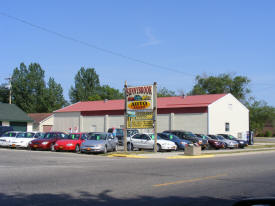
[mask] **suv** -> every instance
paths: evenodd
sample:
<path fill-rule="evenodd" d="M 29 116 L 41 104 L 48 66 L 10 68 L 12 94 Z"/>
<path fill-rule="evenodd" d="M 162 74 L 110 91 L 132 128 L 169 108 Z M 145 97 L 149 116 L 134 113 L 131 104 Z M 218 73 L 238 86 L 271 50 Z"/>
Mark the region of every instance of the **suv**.
<path fill-rule="evenodd" d="M 117 137 L 119 144 L 119 145 L 123 145 L 123 139 L 124 135 L 123 130 L 125 129 L 119 128 L 109 128 L 108 131 L 108 133 L 112 133 L 114 137 Z M 139 133 L 140 132 L 136 129 L 127 129 L 127 137 L 130 137 L 134 135 L 135 134 Z"/>

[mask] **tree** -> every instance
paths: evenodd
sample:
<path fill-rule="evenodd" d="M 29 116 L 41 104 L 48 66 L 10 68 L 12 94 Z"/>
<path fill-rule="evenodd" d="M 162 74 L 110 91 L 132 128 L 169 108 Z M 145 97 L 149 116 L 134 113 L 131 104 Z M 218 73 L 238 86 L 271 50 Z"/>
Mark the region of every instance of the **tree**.
<path fill-rule="evenodd" d="M 160 97 L 167 97 L 176 96 L 176 93 L 174 91 L 170 90 L 169 90 L 165 87 L 161 87 L 157 89 L 159 90 L 158 91 L 157 96 Z"/>
<path fill-rule="evenodd" d="M 9 101 L 9 91 L 6 86 L 5 84 L 1 84 L 0 87 L 0 102 L 4 103 L 8 103 Z"/>
<path fill-rule="evenodd" d="M 47 86 L 47 101 L 46 99 L 47 104 L 47 108 L 48 112 L 52 112 L 53 111 L 61 108 L 66 105 L 68 105 L 67 101 L 64 98 L 63 93 L 63 89 L 61 85 L 55 82 L 54 78 L 50 77 Z"/>
<path fill-rule="evenodd" d="M 115 99 L 123 99 L 124 97 L 123 93 L 122 93 L 117 89 L 111 87 L 107 85 L 103 85 L 98 88 L 95 95 L 89 97 L 88 99 L 91 101 L 98 100 L 102 100 L 106 99 L 110 100 Z"/>
<path fill-rule="evenodd" d="M 247 101 L 246 105 L 248 108 L 250 112 L 250 130 L 254 131 L 255 134 L 258 134 L 262 132 L 264 127 L 267 123 L 272 123 L 272 125 L 275 125 L 275 108 L 267 105 L 267 103 L 263 101 L 256 101 L 255 99 L 251 99 L 249 104 Z"/>
<path fill-rule="evenodd" d="M 45 72 L 38 63 L 31 63 L 27 68 L 25 64 L 21 63 L 19 68 L 15 68 L 13 72 L 11 84 L 12 84 L 12 102 L 18 106 L 24 111 L 28 113 L 45 112 L 51 112 L 64 106 L 66 103 L 62 94 L 63 90 L 60 84 L 56 83 L 53 78 L 49 78 L 48 87 L 47 89 L 44 78 L 45 76 Z"/>
<path fill-rule="evenodd" d="M 100 85 L 99 80 L 99 78 L 94 68 L 90 68 L 84 69 L 86 68 L 82 67 L 81 68 L 75 76 L 74 81 L 75 79 L 75 85 L 70 88 L 69 95 L 70 99 L 72 103 L 75 103 L 79 101 L 85 101 L 89 100 L 89 97 L 93 97 L 96 93 L 97 95 L 97 91 Z"/>
<path fill-rule="evenodd" d="M 243 76 L 235 76 L 231 74 L 221 74 L 217 76 L 208 76 L 206 75 L 202 76 L 198 75 L 195 80 L 196 82 L 193 88 L 190 92 L 189 95 L 206 94 L 231 93 L 232 94 L 241 101 L 245 101 L 247 94 L 251 93 L 249 88 L 248 87 L 248 83 L 249 85 L 250 81 L 247 77 Z"/>

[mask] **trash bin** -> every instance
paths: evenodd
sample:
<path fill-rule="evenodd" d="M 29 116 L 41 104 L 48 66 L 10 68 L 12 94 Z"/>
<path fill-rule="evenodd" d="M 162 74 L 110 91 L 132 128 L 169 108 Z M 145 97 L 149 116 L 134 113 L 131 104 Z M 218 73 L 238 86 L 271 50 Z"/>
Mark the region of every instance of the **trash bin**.
<path fill-rule="evenodd" d="M 201 155 L 201 146 L 191 145 L 188 145 L 186 148 L 185 146 L 184 155 L 190 156 Z"/>

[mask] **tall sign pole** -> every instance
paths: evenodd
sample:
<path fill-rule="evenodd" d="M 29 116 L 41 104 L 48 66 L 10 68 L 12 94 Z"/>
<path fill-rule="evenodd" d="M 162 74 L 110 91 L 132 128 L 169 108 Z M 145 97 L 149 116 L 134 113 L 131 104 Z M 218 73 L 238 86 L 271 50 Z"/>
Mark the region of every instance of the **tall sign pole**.
<path fill-rule="evenodd" d="M 154 124 L 153 122 L 154 128 L 154 152 L 157 152 L 157 84 L 158 83 L 154 82 L 153 89 L 153 96 L 154 100 L 153 103 L 154 101 L 153 114 L 153 120 Z"/>
<path fill-rule="evenodd" d="M 127 87 L 127 81 L 125 81 L 124 90 L 125 102 L 124 117 L 124 137 L 123 141 L 124 145 L 124 152 L 127 152 L 127 122 L 128 118 L 127 109 L 128 111 L 127 106 L 127 97 L 126 93 Z"/>

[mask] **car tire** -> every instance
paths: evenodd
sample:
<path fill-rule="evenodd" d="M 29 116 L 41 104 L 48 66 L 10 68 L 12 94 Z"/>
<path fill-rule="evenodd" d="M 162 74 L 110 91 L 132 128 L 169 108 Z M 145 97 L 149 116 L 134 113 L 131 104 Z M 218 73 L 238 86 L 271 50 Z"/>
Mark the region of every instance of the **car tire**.
<path fill-rule="evenodd" d="M 161 150 L 161 145 L 157 144 L 157 152 L 160 152 Z"/>
<path fill-rule="evenodd" d="M 75 152 L 78 153 L 80 153 L 80 148 L 78 144 L 77 144 L 75 148 Z"/>
<path fill-rule="evenodd" d="M 55 147 L 54 149 L 54 144 L 51 144 L 50 149 L 52 152 L 56 152 Z"/>
<path fill-rule="evenodd" d="M 104 149 L 103 153 L 105 154 L 109 151 L 107 151 L 107 146 L 105 146 Z"/>
<path fill-rule="evenodd" d="M 119 151 L 118 150 L 118 145 L 116 144 L 113 150 L 115 152 Z"/>

